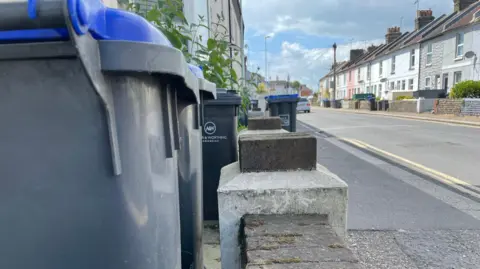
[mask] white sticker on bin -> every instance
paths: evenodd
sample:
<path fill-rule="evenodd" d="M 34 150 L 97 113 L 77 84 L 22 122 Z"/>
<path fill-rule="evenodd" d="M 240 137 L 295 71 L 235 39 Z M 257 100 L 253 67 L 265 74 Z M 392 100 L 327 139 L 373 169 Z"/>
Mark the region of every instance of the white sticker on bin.
<path fill-rule="evenodd" d="M 288 114 L 283 114 L 278 116 L 280 117 L 280 118 L 282 122 L 282 126 L 290 126 L 290 115 Z"/>

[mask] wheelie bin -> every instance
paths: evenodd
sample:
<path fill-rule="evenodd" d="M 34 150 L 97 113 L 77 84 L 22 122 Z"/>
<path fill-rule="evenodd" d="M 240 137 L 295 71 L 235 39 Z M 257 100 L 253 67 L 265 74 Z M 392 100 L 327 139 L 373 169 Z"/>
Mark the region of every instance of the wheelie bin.
<path fill-rule="evenodd" d="M 179 105 L 180 142 L 179 161 L 179 182 L 180 204 L 181 235 L 182 257 L 182 268 L 187 269 L 203 269 L 203 229 L 202 162 L 202 145 L 201 116 L 203 113 L 203 103 L 207 100 L 213 100 L 216 96 L 215 84 L 204 79 L 201 69 L 190 64 L 190 69 L 197 76 L 200 93 L 200 105 L 187 103 Z"/>
<path fill-rule="evenodd" d="M 219 183 L 221 168 L 238 160 L 237 131 L 237 118 L 241 101 L 241 97 L 232 91 L 228 91 L 224 89 L 217 89 L 217 99 L 205 101 L 202 123 L 203 141 L 203 194 L 204 220 L 218 220 L 218 204 L 217 191 Z"/>
<path fill-rule="evenodd" d="M 189 68 L 181 52 L 172 47 L 164 35 L 142 18 L 126 11 L 107 8 L 98 0 L 37 0 L 0 3 L 0 153 L 0 268 L 31 269 L 136 269 L 181 268 L 179 204 L 177 159 L 179 146 L 177 112 L 178 104 L 194 104 L 198 102 L 198 81 Z"/>
<path fill-rule="evenodd" d="M 290 132 L 296 132 L 296 114 L 297 104 L 299 100 L 298 94 L 294 94 L 290 95 L 276 95 L 266 96 L 265 99 L 266 99 L 269 113 L 270 116 L 279 116 L 282 121 L 282 128 Z"/>

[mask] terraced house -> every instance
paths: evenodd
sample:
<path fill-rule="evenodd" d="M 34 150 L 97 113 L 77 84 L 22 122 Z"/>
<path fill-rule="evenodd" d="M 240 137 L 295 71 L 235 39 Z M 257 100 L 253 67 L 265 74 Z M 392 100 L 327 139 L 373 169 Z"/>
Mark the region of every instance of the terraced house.
<path fill-rule="evenodd" d="M 457 83 L 464 80 L 480 80 L 479 64 L 477 59 L 480 52 L 480 1 L 468 0 L 454 0 L 455 8 L 453 13 L 435 18 L 432 10 L 417 10 L 415 22 L 415 29 L 411 32 L 402 33 L 399 27 L 388 28 L 385 37 L 385 44 L 370 47 L 366 50 L 351 50 L 349 62 L 337 64 L 336 74 L 337 78 L 336 99 L 350 99 L 355 93 L 372 93 L 381 98 L 391 100 L 400 95 L 410 95 L 417 91 L 437 89 L 444 89 L 448 91 Z M 321 79 L 321 84 L 326 86 L 325 81 L 332 80 L 333 70 Z M 332 87 L 328 90 L 333 91 Z"/>

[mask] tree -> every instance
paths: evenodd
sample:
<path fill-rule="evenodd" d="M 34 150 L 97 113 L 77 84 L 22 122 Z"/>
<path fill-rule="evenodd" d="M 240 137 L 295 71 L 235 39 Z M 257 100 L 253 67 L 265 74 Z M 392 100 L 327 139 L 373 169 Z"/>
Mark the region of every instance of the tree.
<path fill-rule="evenodd" d="M 259 94 L 267 93 L 266 87 L 264 83 L 263 82 L 258 85 L 256 93 Z"/>
<path fill-rule="evenodd" d="M 297 90 L 301 87 L 301 83 L 298 81 L 296 80 L 292 82 L 292 88 Z"/>

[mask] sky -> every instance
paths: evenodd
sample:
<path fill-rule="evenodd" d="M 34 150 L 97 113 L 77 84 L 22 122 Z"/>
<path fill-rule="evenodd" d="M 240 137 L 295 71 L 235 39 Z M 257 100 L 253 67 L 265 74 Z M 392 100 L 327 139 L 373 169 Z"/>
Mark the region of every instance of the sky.
<path fill-rule="evenodd" d="M 414 4 L 415 0 L 297 0 L 293 1 L 283 0 L 242 0 L 243 13 L 245 26 L 245 43 L 247 47 L 246 52 L 249 70 L 254 71 L 260 68 L 259 74 L 265 75 L 265 36 L 270 36 L 267 41 L 268 76 L 274 81 L 277 77 L 284 81 L 290 74 L 290 81 L 298 80 L 314 90 L 318 90 L 318 80 L 328 72 L 333 62 L 333 43 L 337 42 L 337 61 L 348 60 L 350 49 L 365 48 L 373 44 L 378 45 L 384 43 L 387 28 L 394 26 L 402 26 L 402 32 L 414 30 L 414 19 L 416 15 L 417 4 Z M 434 17 L 453 12 L 453 0 L 419 0 L 419 9 L 432 9 Z"/>

